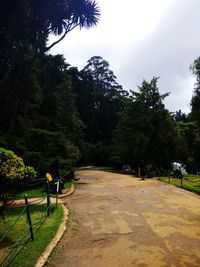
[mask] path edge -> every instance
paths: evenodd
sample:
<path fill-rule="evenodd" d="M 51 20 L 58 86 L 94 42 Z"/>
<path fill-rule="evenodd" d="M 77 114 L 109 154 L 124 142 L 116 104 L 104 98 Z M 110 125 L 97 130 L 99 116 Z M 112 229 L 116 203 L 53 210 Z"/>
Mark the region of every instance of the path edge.
<path fill-rule="evenodd" d="M 68 220 L 69 211 L 68 210 L 63 204 L 59 204 L 62 206 L 63 210 L 63 218 L 62 222 L 59 227 L 56 234 L 44 251 L 37 261 L 35 265 L 35 267 L 40 267 L 44 266 L 53 250 L 56 246 L 62 237 L 66 229 L 66 224 Z"/>

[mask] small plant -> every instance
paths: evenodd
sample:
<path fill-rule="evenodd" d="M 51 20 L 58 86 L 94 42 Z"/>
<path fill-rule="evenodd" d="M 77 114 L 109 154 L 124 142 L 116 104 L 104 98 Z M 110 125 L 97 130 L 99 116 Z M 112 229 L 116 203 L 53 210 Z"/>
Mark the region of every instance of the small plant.
<path fill-rule="evenodd" d="M 25 166 L 25 165 L 22 158 L 17 156 L 13 151 L 7 150 L 3 148 L 0 148 L 0 191 L 1 197 L 4 201 L 5 200 L 7 199 L 7 194 L 10 193 L 15 192 L 15 193 L 19 190 L 23 188 L 22 185 L 24 186 L 35 179 L 37 175 L 37 174 L 33 167 L 27 166 Z"/>

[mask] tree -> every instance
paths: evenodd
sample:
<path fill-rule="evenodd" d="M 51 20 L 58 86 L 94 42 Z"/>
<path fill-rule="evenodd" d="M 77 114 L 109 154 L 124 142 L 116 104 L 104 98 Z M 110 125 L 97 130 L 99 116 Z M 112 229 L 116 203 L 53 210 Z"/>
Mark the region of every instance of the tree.
<path fill-rule="evenodd" d="M 117 93 L 117 91 L 123 88 L 117 83 L 116 78 L 112 70 L 109 69 L 109 63 L 101 57 L 99 56 L 93 56 L 88 60 L 88 64 L 84 67 L 83 71 L 91 76 L 95 82 L 97 88 L 95 89 L 98 90 L 99 88 L 99 93 L 105 96 L 111 96 L 111 97 Z M 97 87 L 99 86 L 100 88 Z"/>
<path fill-rule="evenodd" d="M 173 117 L 176 122 L 180 121 L 184 122 L 188 121 L 188 116 L 179 109 L 179 110 L 174 113 L 173 112 Z"/>
<path fill-rule="evenodd" d="M 187 169 L 189 172 L 193 172 L 198 166 L 199 159 L 197 159 L 196 151 L 197 152 L 198 151 L 197 147 L 199 146 L 198 133 L 196 123 L 192 121 L 185 121 L 187 122 L 181 121 L 176 121 L 175 123 L 176 127 L 176 131 L 179 137 L 176 143 L 176 145 L 177 155 L 176 160 L 185 164 L 186 164 Z"/>
<path fill-rule="evenodd" d="M 55 6 L 51 6 L 50 10 L 51 9 L 53 9 L 54 15 L 53 19 L 50 24 L 48 30 L 48 34 L 51 33 L 55 35 L 59 35 L 63 34 L 58 40 L 50 45 L 46 48 L 46 51 L 50 49 L 62 40 L 63 40 L 67 33 L 68 33 L 72 30 L 78 26 L 81 28 L 89 28 L 96 25 L 98 23 L 100 14 L 99 8 L 94 0 L 86 0 L 66 1 L 63 0 L 57 3 L 55 11 Z"/>
<path fill-rule="evenodd" d="M 196 77 L 196 81 L 192 98 L 191 103 L 192 108 L 191 113 L 192 119 L 195 120 L 198 125 L 198 126 L 200 130 L 200 57 L 193 62 L 193 63 L 190 68 L 195 76 Z"/>
<path fill-rule="evenodd" d="M 195 129 L 194 133 L 195 133 L 193 150 L 192 151 L 190 159 L 193 171 L 195 170 L 199 170 L 200 168 L 200 163 L 199 165 L 200 157 L 200 149 L 199 151 L 200 145 L 200 57 L 196 58 L 190 68 L 195 76 L 196 78 L 196 82 L 194 86 L 194 90 L 191 102 L 191 108 L 192 106 L 191 113 L 191 119 L 193 122 Z"/>
<path fill-rule="evenodd" d="M 2 129 L 0 132 L 0 145 L 13 150 L 22 156 L 26 163 L 34 167 L 42 176 L 46 171 L 50 171 L 56 159 L 60 166 L 56 171 L 56 175 L 61 175 L 71 170 L 75 165 L 80 156 L 80 147 L 82 144 L 82 136 L 83 124 L 76 109 L 74 101 L 74 95 L 71 78 L 67 70 L 69 66 L 61 55 L 54 56 L 50 55 L 46 55 L 38 61 L 39 66 L 35 71 L 33 76 L 35 91 L 31 90 L 29 96 L 22 95 L 27 102 L 23 105 L 18 104 L 21 109 L 16 112 L 17 106 L 13 110 L 14 114 L 11 116 L 2 116 Z M 31 81 L 27 84 L 31 87 Z M 7 107 L 8 112 L 11 107 Z M 7 122 L 8 117 L 11 119 Z M 27 110 L 24 114 L 25 108 Z"/>
<path fill-rule="evenodd" d="M 117 123 L 118 117 L 118 113 L 123 107 L 123 100 L 127 93 L 123 90 L 122 86 L 118 84 L 117 79 L 113 72 L 109 67 L 109 63 L 100 56 L 94 56 L 89 60 L 87 65 L 84 68 L 82 72 L 83 77 L 84 77 L 87 85 L 88 82 L 88 87 L 91 101 L 91 105 L 93 109 L 94 121 L 96 124 L 96 140 L 100 141 L 111 138 L 113 129 L 114 129 Z M 95 137 L 95 132 L 93 136 Z"/>
<path fill-rule="evenodd" d="M 136 164 L 138 161 L 143 160 L 147 163 L 151 163 L 158 167 L 163 166 L 167 168 L 175 156 L 176 133 L 173 121 L 169 113 L 165 108 L 163 102 L 164 99 L 169 93 L 161 95 L 158 90 L 157 84 L 158 78 L 154 78 L 149 83 L 144 80 L 141 86 L 138 86 L 139 92 L 132 91 L 127 107 L 123 112 L 121 112 L 119 123 L 116 129 L 114 141 L 114 150 L 113 159 L 116 163 L 121 164 L 127 163 L 131 165 Z"/>
<path fill-rule="evenodd" d="M 41 174 L 53 164 L 56 157 L 63 167 L 63 171 L 74 166 L 75 162 L 79 157 L 79 148 L 82 138 L 82 132 L 83 124 L 80 119 L 74 103 L 74 98 L 73 89 L 71 83 L 71 77 L 67 73 L 68 64 L 66 64 L 62 56 L 50 56 L 45 53 L 64 38 L 66 34 L 76 27 L 85 28 L 89 28 L 97 24 L 100 16 L 99 8 L 94 0 L 25 0 L 2 0 L 0 4 L 0 97 L 1 104 L 0 123 L 0 144 L 8 149 L 12 149 L 24 156 L 25 162 L 30 162 L 38 169 Z M 52 44 L 47 45 L 48 38 L 50 34 L 56 35 L 59 39 Z M 45 153 L 42 152 L 43 145 L 41 140 L 44 140 L 45 148 Z M 30 137 L 36 143 L 34 148 L 31 144 Z M 42 167 L 41 163 L 45 163 Z"/>
<path fill-rule="evenodd" d="M 113 131 L 117 124 L 118 118 L 118 112 L 122 110 L 124 106 L 124 98 L 126 94 L 121 85 L 117 83 L 116 77 L 110 67 L 108 62 L 99 56 L 95 56 L 88 60 L 88 64 L 80 72 L 75 68 L 70 68 L 69 70 L 72 77 L 72 81 L 76 96 L 76 103 L 78 111 L 82 120 L 85 125 L 85 145 L 83 148 L 84 157 L 87 161 L 102 165 L 109 164 L 109 152 Z M 90 155 L 90 159 L 88 159 L 88 155 Z"/>
<path fill-rule="evenodd" d="M 64 38 L 68 32 L 78 26 L 81 28 L 89 28 L 96 25 L 98 22 L 100 14 L 99 9 L 95 1 L 91 0 L 55 0 L 51 1 L 47 0 L 37 1 L 29 0 L 25 1 L 17 0 L 3 0 L 0 4 L 0 37 L 1 41 L 0 46 L 0 97 L 3 111 L 3 115 L 0 119 L 1 124 L 7 123 L 4 120 L 6 114 L 7 120 L 11 122 L 7 127 L 15 130 L 19 126 L 14 124 L 16 120 L 23 120 L 29 112 L 31 99 L 26 96 L 34 97 L 34 91 L 37 94 L 39 86 L 37 79 L 41 57 L 44 57 L 44 53 Z M 61 36 L 59 40 L 48 46 L 47 41 L 50 34 Z"/>
<path fill-rule="evenodd" d="M 1 197 L 4 199 L 8 198 L 7 197 L 7 193 L 10 192 L 14 191 L 16 193 L 22 185 L 26 184 L 30 182 L 34 179 L 35 179 L 37 174 L 36 173 L 33 168 L 29 166 L 25 166 L 23 160 L 11 151 L 3 148 L 0 148 L 0 189 Z"/>
<path fill-rule="evenodd" d="M 1 14 L 0 19 L 0 35 L 2 38 L 1 48 L 4 48 L 1 55 L 7 56 L 10 51 L 15 54 L 17 50 L 25 52 L 29 49 L 35 53 L 47 51 L 48 50 L 63 39 L 66 35 L 69 32 L 78 26 L 81 28 L 89 28 L 96 25 L 98 22 L 100 14 L 99 8 L 94 0 L 56 0 L 50 1 L 46 0 L 38 1 L 28 0 L 24 1 L 18 0 L 8 0 L 6 1 L 2 0 L 0 6 L 0 10 Z M 62 35 L 60 39 L 47 47 L 46 44 L 49 34 L 53 34 L 58 36 Z"/>

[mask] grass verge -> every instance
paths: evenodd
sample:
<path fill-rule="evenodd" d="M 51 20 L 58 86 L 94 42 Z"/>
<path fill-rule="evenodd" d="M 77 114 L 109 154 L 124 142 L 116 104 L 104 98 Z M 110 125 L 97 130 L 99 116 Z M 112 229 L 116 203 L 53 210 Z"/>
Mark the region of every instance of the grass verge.
<path fill-rule="evenodd" d="M 188 174 L 190 175 L 185 175 L 183 178 L 183 186 L 182 188 L 187 190 L 190 191 L 194 192 L 198 194 L 200 194 L 200 176 L 196 175 L 192 175 Z M 181 187 L 181 181 L 180 179 L 176 179 L 172 177 L 170 177 L 170 183 L 169 181 L 169 177 L 163 176 L 165 177 L 160 177 L 160 179 L 162 182 L 169 183 L 178 187 Z"/>
<path fill-rule="evenodd" d="M 45 197 L 47 195 L 46 184 L 36 187 L 32 188 L 30 188 L 24 191 L 15 198 L 18 199 L 23 199 L 25 194 L 27 194 L 28 198 L 36 198 Z M 72 187 L 70 186 L 74 186 L 75 190 L 77 187 L 77 183 L 74 181 L 67 181 L 69 182 L 65 182 L 64 187 L 65 189 L 70 188 Z M 56 195 L 50 194 L 50 196 L 54 196 Z"/>
<path fill-rule="evenodd" d="M 33 267 L 38 259 L 45 249 L 55 235 L 61 222 L 63 218 L 63 210 L 60 204 L 56 210 L 55 205 L 52 205 L 50 215 L 44 222 L 39 228 L 34 234 L 34 241 L 31 241 L 25 244 L 18 255 L 16 257 L 9 265 L 11 267 L 18 267 L 16 266 L 25 267 Z M 4 249 L 6 250 L 7 253 L 11 251 L 10 247 L 20 239 L 28 228 L 26 220 L 26 214 L 24 214 L 17 223 L 15 228 L 13 232 L 6 238 L 5 243 L 5 249 L 2 243 L 1 250 Z M 43 215 L 46 207 L 43 205 L 39 205 L 37 206 L 30 206 L 31 217 L 33 225 L 37 225 L 37 223 Z M 11 213 L 6 215 L 7 221 L 10 225 L 14 221 L 15 221 L 19 213 L 19 209 L 15 207 L 15 210 Z"/>

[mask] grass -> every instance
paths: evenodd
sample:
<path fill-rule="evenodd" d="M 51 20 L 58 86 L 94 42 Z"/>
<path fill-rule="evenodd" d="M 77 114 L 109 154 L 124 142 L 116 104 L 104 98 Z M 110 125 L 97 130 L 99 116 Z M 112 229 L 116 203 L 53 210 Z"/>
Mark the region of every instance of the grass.
<path fill-rule="evenodd" d="M 183 186 L 182 188 L 187 190 L 190 191 L 200 194 L 200 176 L 196 175 L 192 175 L 188 174 L 183 177 Z M 180 179 L 176 179 L 172 177 L 170 177 L 170 184 L 172 184 L 178 187 L 181 187 L 181 181 Z M 163 176 L 165 177 L 160 177 L 160 180 L 166 183 L 169 183 L 169 177 Z"/>
<path fill-rule="evenodd" d="M 25 194 L 27 194 L 28 198 L 32 198 L 45 197 L 47 194 L 46 184 L 44 183 L 43 185 L 27 189 L 28 190 L 25 190 L 15 198 L 18 199 L 23 199 Z M 73 185 L 76 190 L 77 185 L 75 181 L 72 180 L 72 181 L 65 182 L 64 186 L 65 190 L 67 188 L 71 188 L 71 185 L 72 187 Z M 53 196 L 53 194 L 50 194 L 50 196 Z"/>
<path fill-rule="evenodd" d="M 26 190 L 21 193 L 16 199 L 20 199 L 24 198 L 24 195 L 27 194 L 28 198 L 32 198 L 45 197 L 47 195 L 47 191 L 46 190 L 45 185 L 38 187 L 34 187 Z"/>
<path fill-rule="evenodd" d="M 71 188 L 73 185 L 76 190 L 77 186 L 77 183 L 74 181 L 68 181 L 70 182 L 65 182 L 64 187 L 65 188 Z"/>
<path fill-rule="evenodd" d="M 25 244 L 23 248 L 14 260 L 9 266 L 14 267 L 20 266 L 21 267 L 30 267 L 35 266 L 36 261 L 45 249 L 46 247 L 55 235 L 62 220 L 63 216 L 63 209 L 59 204 L 56 210 L 55 205 L 51 205 L 50 216 L 45 219 L 44 223 L 40 227 L 34 234 L 34 241 L 29 242 Z M 1 254 L 3 249 L 5 252 L 4 257 L 10 250 L 12 245 L 17 242 L 17 240 L 21 239 L 24 233 L 27 233 L 29 237 L 29 231 L 26 219 L 26 214 L 25 212 L 17 223 L 14 229 L 2 243 L 1 246 Z M 30 206 L 31 218 L 33 224 L 39 221 L 43 215 L 47 205 L 34 205 Z M 6 211 L 6 226 L 11 224 L 15 221 L 18 216 L 21 209 L 15 208 L 10 212 Z M 2 221 L 0 224 L 0 233 L 5 230 L 5 226 Z"/>

